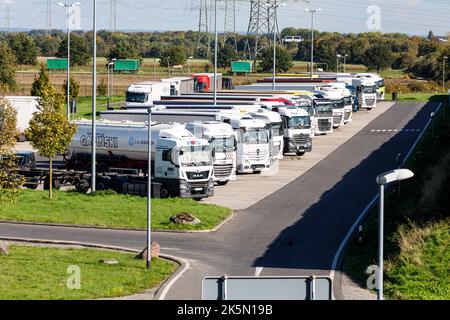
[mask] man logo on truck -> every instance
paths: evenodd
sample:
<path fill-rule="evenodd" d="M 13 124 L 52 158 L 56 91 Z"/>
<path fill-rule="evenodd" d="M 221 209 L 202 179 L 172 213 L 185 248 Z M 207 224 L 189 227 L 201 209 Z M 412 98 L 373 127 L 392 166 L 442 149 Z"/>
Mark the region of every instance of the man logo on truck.
<path fill-rule="evenodd" d="M 98 134 L 96 138 L 96 144 L 98 148 L 114 149 L 118 149 L 118 137 L 112 137 L 106 136 L 103 134 Z M 92 135 L 88 134 L 89 135 L 82 135 L 80 138 L 80 144 L 85 147 L 93 145 L 92 144 Z"/>

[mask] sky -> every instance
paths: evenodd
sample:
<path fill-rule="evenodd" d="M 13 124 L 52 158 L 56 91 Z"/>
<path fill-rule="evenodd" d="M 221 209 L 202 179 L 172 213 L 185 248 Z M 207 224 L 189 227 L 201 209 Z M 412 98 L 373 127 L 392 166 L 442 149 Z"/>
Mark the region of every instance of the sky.
<path fill-rule="evenodd" d="M 389 32 L 399 32 L 414 35 L 427 35 L 430 29 L 437 35 L 447 35 L 450 30 L 450 0 L 310 0 L 308 4 L 303 0 L 285 0 L 286 4 L 278 9 L 278 18 L 280 27 L 310 28 L 310 14 L 305 12 L 304 8 L 319 8 L 323 10 L 315 15 L 315 29 L 322 31 L 335 31 L 343 33 L 354 33 L 374 31 Z M 198 30 L 199 8 L 200 0 L 117 0 L 117 30 Z M 7 25 L 7 12 L 9 7 L 9 25 L 11 29 L 19 28 L 30 29 L 45 29 L 47 25 L 47 0 L 0 0 L 0 28 L 4 29 Z M 236 31 L 245 33 L 248 27 L 250 8 L 249 1 L 237 0 L 236 9 Z M 56 29 L 66 28 L 65 9 L 58 5 L 58 1 L 70 3 L 70 0 L 51 0 L 51 7 L 52 27 Z M 97 0 L 98 24 L 98 29 L 110 29 L 110 0 Z M 80 27 L 85 30 L 92 29 L 92 0 L 78 0 L 80 4 L 81 20 Z M 218 28 L 221 33 L 224 28 L 224 6 L 223 1 L 218 1 Z M 13 2 L 8 5 L 4 2 Z"/>

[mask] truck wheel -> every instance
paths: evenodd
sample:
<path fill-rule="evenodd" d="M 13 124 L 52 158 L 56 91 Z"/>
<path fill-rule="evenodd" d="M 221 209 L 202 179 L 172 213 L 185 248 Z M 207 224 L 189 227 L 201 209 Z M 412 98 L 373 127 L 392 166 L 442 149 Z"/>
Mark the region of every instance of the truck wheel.
<path fill-rule="evenodd" d="M 303 156 L 305 153 L 306 152 L 296 152 L 297 156 Z"/>
<path fill-rule="evenodd" d="M 220 186 L 224 186 L 227 185 L 229 181 L 219 181 L 216 183 Z"/>
<path fill-rule="evenodd" d="M 160 197 L 161 199 L 165 199 L 170 197 L 170 190 L 164 185 L 162 185 L 160 189 Z"/>
<path fill-rule="evenodd" d="M 36 190 L 38 188 L 38 184 L 37 183 L 35 184 L 25 184 L 24 187 L 28 189 Z"/>
<path fill-rule="evenodd" d="M 260 174 L 263 172 L 261 171 L 253 171 L 253 174 Z"/>
<path fill-rule="evenodd" d="M 60 190 L 61 186 L 61 184 L 59 180 L 58 179 L 54 179 L 53 182 L 53 189 L 58 190 Z M 49 190 L 50 184 L 48 177 L 46 180 L 45 178 L 44 185 L 44 190 Z"/>

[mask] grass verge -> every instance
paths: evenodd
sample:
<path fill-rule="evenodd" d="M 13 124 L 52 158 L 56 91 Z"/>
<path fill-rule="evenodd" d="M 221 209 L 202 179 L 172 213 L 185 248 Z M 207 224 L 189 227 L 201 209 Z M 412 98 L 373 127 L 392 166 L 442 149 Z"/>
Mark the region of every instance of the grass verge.
<path fill-rule="evenodd" d="M 449 98 L 448 99 L 448 95 L 432 93 L 424 93 L 421 92 L 417 93 L 409 93 L 401 94 L 403 93 L 398 94 L 398 101 L 401 102 L 438 102 L 447 103 Z M 388 101 L 392 101 L 392 95 L 387 93 L 386 94 L 386 100 Z"/>
<path fill-rule="evenodd" d="M 0 255 L 0 300 L 68 300 L 91 299 L 117 297 L 134 294 L 156 287 L 171 275 L 176 269 L 175 263 L 159 259 L 153 259 L 151 272 L 147 270 L 143 261 L 134 259 L 134 255 L 115 251 L 84 249 L 64 249 L 56 248 L 12 245 L 8 256 Z M 80 274 L 80 289 L 69 289 L 67 285 L 74 275 L 70 271 L 69 266 L 75 266 L 79 268 Z M 106 265 L 99 261 L 105 259 L 116 259 L 120 263 L 116 265 Z"/>
<path fill-rule="evenodd" d="M 0 220 L 11 221 L 68 224 L 113 228 L 145 229 L 146 225 L 146 198 L 136 196 L 117 194 L 110 192 L 99 192 L 95 195 L 88 195 L 75 192 L 66 192 L 58 191 L 54 193 L 54 199 L 49 201 L 47 192 L 31 190 L 22 190 L 16 203 L 3 205 L 0 209 Z M 227 208 L 197 202 L 191 199 L 173 198 L 169 199 L 152 199 L 152 228 L 157 229 L 190 230 L 205 230 L 213 228 L 230 216 L 231 210 Z M 170 217 L 181 212 L 187 212 L 200 219 L 201 223 L 197 225 L 180 225 L 170 222 Z"/>
<path fill-rule="evenodd" d="M 385 293 L 388 298 L 399 299 L 450 299 L 450 267 L 449 263 L 450 221 L 450 201 L 446 187 L 450 181 L 450 173 L 448 169 L 450 162 L 450 126 L 443 116 L 442 108 L 440 113 L 436 117 L 435 136 L 428 130 L 405 166 L 415 173 L 415 178 L 403 182 L 399 185 L 394 185 L 386 192 L 385 207 L 385 281 Z M 370 265 L 377 265 L 378 213 L 378 207 L 374 207 L 365 222 L 360 244 L 355 238 L 350 244 L 344 260 L 344 271 L 357 282 L 365 287 L 368 276 L 365 272 Z"/>

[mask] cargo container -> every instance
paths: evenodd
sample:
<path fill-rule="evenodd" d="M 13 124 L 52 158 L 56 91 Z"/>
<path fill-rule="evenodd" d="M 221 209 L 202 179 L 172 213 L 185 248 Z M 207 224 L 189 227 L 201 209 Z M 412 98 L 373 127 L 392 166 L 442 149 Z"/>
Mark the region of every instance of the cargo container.
<path fill-rule="evenodd" d="M 170 95 L 174 95 L 189 94 L 194 93 L 194 79 L 191 77 L 175 77 L 171 78 L 161 79 L 161 82 L 168 83 L 170 83 L 171 88 L 170 89 Z"/>
<path fill-rule="evenodd" d="M 140 67 L 140 61 L 137 59 L 119 59 L 115 61 L 114 66 L 114 71 L 119 73 L 123 72 L 136 73 L 139 71 Z"/>
<path fill-rule="evenodd" d="M 233 74 L 243 73 L 246 74 L 252 73 L 253 67 L 253 63 L 250 61 L 235 61 L 231 62 L 231 69 Z"/>
<path fill-rule="evenodd" d="M 202 92 L 213 91 L 214 89 L 214 74 L 212 73 L 197 73 L 192 75 L 194 79 L 195 87 L 195 92 Z M 220 74 L 217 74 L 217 90 L 222 90 L 222 74 L 218 73 Z"/>
<path fill-rule="evenodd" d="M 47 70 L 67 70 L 67 66 L 68 62 L 66 58 L 62 58 L 60 59 L 55 58 L 56 59 L 47 59 Z"/>
<path fill-rule="evenodd" d="M 17 112 L 17 128 L 20 134 L 20 140 L 24 140 L 24 134 L 25 130 L 29 127 L 29 123 L 32 118 L 34 112 L 38 111 L 38 97 L 28 96 L 7 96 L 5 97 Z"/>

